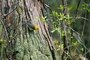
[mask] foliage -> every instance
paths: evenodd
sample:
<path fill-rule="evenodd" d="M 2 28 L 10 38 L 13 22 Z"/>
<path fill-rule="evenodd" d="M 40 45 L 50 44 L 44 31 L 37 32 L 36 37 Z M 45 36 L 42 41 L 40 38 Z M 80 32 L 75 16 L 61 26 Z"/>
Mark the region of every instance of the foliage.
<path fill-rule="evenodd" d="M 65 36 L 65 32 L 62 28 L 62 21 L 63 21 L 67 24 L 65 26 L 67 30 L 68 31 L 66 31 L 68 39 L 68 45 L 69 46 L 65 47 L 70 49 L 70 52 L 69 49 L 67 53 L 66 51 L 67 56 L 68 55 L 66 59 L 77 59 L 75 58 L 80 59 L 82 60 L 85 58 L 86 59 L 83 55 L 86 53 L 83 51 L 87 50 L 86 45 L 85 47 L 84 40 L 83 41 L 82 37 L 84 34 L 85 33 L 80 34 L 80 33 L 74 30 L 74 27 L 72 27 L 73 23 L 75 23 L 73 24 L 78 23 L 76 22 L 78 17 L 80 18 L 78 19 L 82 19 L 82 17 L 77 16 L 77 17 L 70 16 L 72 15 L 70 11 L 72 10 L 73 6 L 69 7 L 67 7 L 68 12 L 67 15 L 64 15 L 64 13 L 62 13 L 62 9 L 64 8 L 61 4 L 59 7 L 59 11 L 61 12 L 53 11 L 52 10 L 52 14 L 49 14 L 53 17 L 52 24 L 52 28 L 51 33 L 54 33 L 56 30 L 60 35 L 60 40 L 55 39 L 53 38 L 54 43 L 56 48 L 59 53 L 59 54 L 61 57 L 63 53 L 61 53 L 63 50 L 65 53 L 64 48 L 63 38 L 62 40 L 63 36 Z M 90 9 L 88 9 L 90 8 L 85 6 L 89 6 L 85 3 L 83 3 L 82 6 L 83 7 L 79 9 L 82 10 L 80 9 L 84 10 L 83 9 L 88 11 L 88 13 Z M 74 57 L 74 58 L 70 58 L 73 57 Z M 72 54 L 73 52 L 73 56 Z M 82 58 L 83 56 L 83 59 Z"/>

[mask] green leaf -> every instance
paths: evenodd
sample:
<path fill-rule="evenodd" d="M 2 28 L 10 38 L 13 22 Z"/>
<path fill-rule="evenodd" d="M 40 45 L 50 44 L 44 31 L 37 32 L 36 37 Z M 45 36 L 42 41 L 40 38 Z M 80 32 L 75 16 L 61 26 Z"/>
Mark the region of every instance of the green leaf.
<path fill-rule="evenodd" d="M 76 45 L 78 44 L 78 43 L 77 41 L 72 44 Z"/>
<path fill-rule="evenodd" d="M 44 16 L 41 16 L 41 20 L 45 23 L 46 23 L 46 20 L 44 20 L 48 17 L 47 16 L 43 17 Z"/>
<path fill-rule="evenodd" d="M 22 10 L 23 9 L 19 6 L 19 8 L 18 6 L 16 10 L 18 14 L 20 14 Z"/>
<path fill-rule="evenodd" d="M 83 1 L 82 7 L 86 7 L 87 4 L 84 2 Z"/>
<path fill-rule="evenodd" d="M 90 9 L 88 8 L 85 9 L 89 12 L 90 12 Z"/>
<path fill-rule="evenodd" d="M 58 48 L 63 49 L 64 44 L 62 44 L 58 46 L 60 47 Z"/>
<path fill-rule="evenodd" d="M 64 29 L 61 34 L 62 34 L 63 37 L 65 35 L 64 32 L 65 34 Z"/>
<path fill-rule="evenodd" d="M 84 48 L 80 48 L 81 51 L 84 51 Z"/>
<path fill-rule="evenodd" d="M 36 20 L 39 20 L 39 17 L 36 17 Z"/>
<path fill-rule="evenodd" d="M 63 9 L 63 7 L 64 6 L 60 5 L 60 9 Z"/>
<path fill-rule="evenodd" d="M 55 31 L 55 29 L 50 32 L 52 33 L 56 32 Z"/>
<path fill-rule="evenodd" d="M 60 20 L 63 20 L 65 17 L 63 13 L 60 13 Z"/>
<path fill-rule="evenodd" d="M 57 17 L 58 15 L 59 14 L 55 11 L 53 11 L 52 14 Z"/>
<path fill-rule="evenodd" d="M 3 43 L 7 42 L 5 41 L 7 40 L 0 39 L 0 44 Z"/>

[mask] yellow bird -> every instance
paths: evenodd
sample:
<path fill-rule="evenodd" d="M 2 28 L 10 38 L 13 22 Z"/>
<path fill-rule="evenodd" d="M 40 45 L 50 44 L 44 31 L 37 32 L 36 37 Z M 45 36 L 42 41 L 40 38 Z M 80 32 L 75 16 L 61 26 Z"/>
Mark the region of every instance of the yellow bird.
<path fill-rule="evenodd" d="M 37 25 L 29 23 L 23 22 L 28 26 L 29 30 L 39 30 L 39 27 Z"/>

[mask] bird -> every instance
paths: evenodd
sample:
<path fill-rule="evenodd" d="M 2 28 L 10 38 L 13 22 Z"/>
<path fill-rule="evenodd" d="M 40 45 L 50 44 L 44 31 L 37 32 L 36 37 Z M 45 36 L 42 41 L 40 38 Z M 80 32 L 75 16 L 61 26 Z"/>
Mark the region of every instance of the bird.
<path fill-rule="evenodd" d="M 35 30 L 39 30 L 39 27 L 35 24 L 24 22 L 25 25 L 26 23 L 26 25 L 30 31 Z"/>

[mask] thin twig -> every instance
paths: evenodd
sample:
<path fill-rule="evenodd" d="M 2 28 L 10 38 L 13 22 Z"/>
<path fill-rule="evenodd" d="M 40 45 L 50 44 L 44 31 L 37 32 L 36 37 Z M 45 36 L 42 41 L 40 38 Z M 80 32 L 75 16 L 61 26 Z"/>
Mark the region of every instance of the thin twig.
<path fill-rule="evenodd" d="M 77 6 L 75 14 L 75 18 L 77 16 L 78 10 L 78 9 L 80 5 L 81 0 L 79 0 Z"/>

